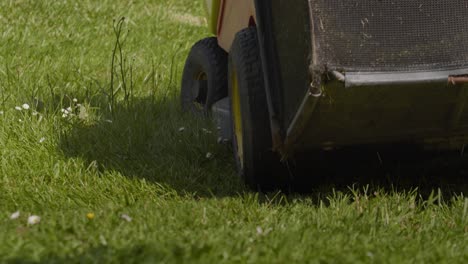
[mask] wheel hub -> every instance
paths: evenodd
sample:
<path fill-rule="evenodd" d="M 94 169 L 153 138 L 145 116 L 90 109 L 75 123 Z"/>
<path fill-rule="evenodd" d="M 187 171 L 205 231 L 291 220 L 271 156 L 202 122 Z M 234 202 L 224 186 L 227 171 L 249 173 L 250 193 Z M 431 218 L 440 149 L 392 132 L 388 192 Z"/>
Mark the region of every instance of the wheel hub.
<path fill-rule="evenodd" d="M 193 102 L 196 108 L 200 110 L 203 110 L 207 100 L 208 92 L 208 84 L 207 77 L 206 73 L 202 72 L 200 72 L 195 78 L 192 89 L 193 93 Z"/>

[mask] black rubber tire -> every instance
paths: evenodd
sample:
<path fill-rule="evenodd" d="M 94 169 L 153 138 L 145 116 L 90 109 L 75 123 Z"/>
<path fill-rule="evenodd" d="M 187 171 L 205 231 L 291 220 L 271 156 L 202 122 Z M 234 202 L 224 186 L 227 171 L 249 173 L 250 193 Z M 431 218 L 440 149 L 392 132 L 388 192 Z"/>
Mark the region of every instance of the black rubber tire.
<path fill-rule="evenodd" d="M 217 101 L 227 96 L 228 92 L 227 85 L 227 54 L 224 50 L 220 48 L 215 37 L 211 37 L 200 40 L 192 47 L 185 64 L 182 78 L 181 93 L 181 102 L 183 110 L 199 115 L 209 115 L 212 105 Z"/>
<path fill-rule="evenodd" d="M 248 186 L 256 191 L 267 192 L 278 190 L 286 190 L 288 187 L 288 173 L 283 164 L 281 163 L 278 155 L 272 151 L 272 140 L 267 102 L 261 61 L 256 30 L 253 26 L 239 32 L 236 36 L 230 51 L 228 68 L 229 76 L 228 83 L 231 105 L 231 119 L 233 131 L 233 150 L 237 165 L 238 172 Z M 237 85 L 241 119 L 240 123 L 242 134 L 242 157 L 240 157 L 238 143 L 238 137 L 236 134 L 236 123 L 235 118 L 233 90 L 234 85 Z M 236 78 L 237 84 L 234 83 Z"/>

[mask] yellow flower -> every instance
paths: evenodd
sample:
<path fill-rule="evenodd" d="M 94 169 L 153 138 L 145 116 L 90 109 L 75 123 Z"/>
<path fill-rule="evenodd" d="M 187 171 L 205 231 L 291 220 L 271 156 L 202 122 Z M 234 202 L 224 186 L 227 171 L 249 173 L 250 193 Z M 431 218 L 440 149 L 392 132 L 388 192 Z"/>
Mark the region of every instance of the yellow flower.
<path fill-rule="evenodd" d="M 95 214 L 90 212 L 91 213 L 87 213 L 86 216 L 89 220 L 93 220 L 95 218 Z"/>

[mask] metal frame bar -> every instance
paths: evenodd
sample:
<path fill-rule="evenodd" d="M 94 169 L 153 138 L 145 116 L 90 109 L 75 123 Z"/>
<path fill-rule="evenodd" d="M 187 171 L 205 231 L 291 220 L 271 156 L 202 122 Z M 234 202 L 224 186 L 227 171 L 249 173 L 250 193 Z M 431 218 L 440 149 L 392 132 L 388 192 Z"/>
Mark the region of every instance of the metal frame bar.
<path fill-rule="evenodd" d="M 452 70 L 431 71 L 413 72 L 347 72 L 345 78 L 346 87 L 367 86 L 392 85 L 397 85 L 429 83 L 441 83 L 447 84 L 451 76 L 453 77 L 468 74 L 468 69 L 456 69 Z"/>
<path fill-rule="evenodd" d="M 277 68 L 278 62 L 272 27 L 271 8 L 269 1 L 261 0 L 255 0 L 257 25 L 257 31 L 262 62 L 267 100 L 269 113 L 270 113 L 270 121 L 273 145 L 273 150 L 283 153 L 283 148 L 284 132 L 281 128 L 281 101 L 279 100 L 281 92 L 281 81 L 278 66 Z"/>

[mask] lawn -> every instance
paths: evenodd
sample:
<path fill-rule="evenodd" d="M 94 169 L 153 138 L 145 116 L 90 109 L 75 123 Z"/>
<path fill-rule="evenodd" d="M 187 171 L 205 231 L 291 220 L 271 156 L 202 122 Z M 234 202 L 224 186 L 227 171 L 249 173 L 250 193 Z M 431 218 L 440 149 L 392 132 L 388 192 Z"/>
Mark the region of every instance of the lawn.
<path fill-rule="evenodd" d="M 309 186 L 306 194 L 258 194 L 248 190 L 236 174 L 229 146 L 218 144 L 213 123 L 181 113 L 178 97 L 181 73 L 186 55 L 194 42 L 207 36 L 201 1 L 180 0 L 126 1 L 5 0 L 0 2 L 0 263 L 64 263 L 109 263 L 360 263 L 468 263 L 468 234 L 467 161 L 458 157 L 425 158 L 416 168 L 411 159 L 396 162 L 392 169 L 369 173 L 367 161 L 336 158 L 327 165 L 342 168 L 320 178 L 328 179 Z M 40 216 L 40 223 L 27 223 L 30 215 Z"/>

